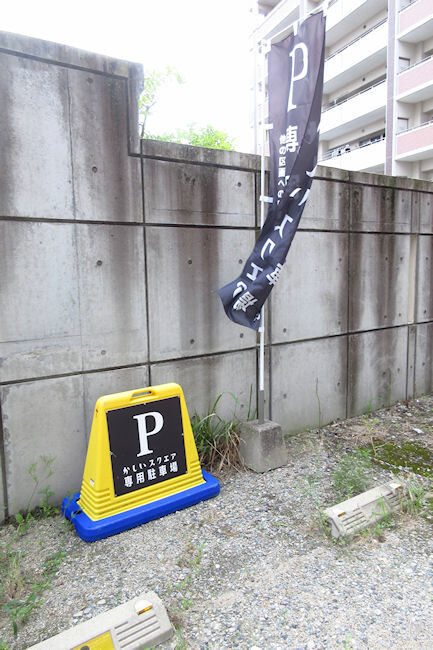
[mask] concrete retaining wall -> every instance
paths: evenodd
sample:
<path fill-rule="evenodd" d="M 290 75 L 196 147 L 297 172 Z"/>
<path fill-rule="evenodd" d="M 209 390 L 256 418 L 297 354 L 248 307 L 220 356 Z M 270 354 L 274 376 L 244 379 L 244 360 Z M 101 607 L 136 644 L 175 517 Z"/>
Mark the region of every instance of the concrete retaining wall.
<path fill-rule="evenodd" d="M 80 486 L 94 404 L 100 395 L 171 381 L 182 384 L 190 411 L 205 412 L 221 392 L 231 392 L 239 398 L 238 415 L 247 414 L 251 390 L 255 407 L 257 353 L 256 334 L 227 320 L 215 290 L 238 274 L 254 243 L 259 215 L 259 159 L 255 156 L 138 140 L 135 127 L 142 71 L 139 66 L 36 40 L 0 32 L 0 394 L 1 416 L 0 512 L 12 513 L 27 505 L 34 486 L 28 468 L 36 461 L 42 488 L 49 482 L 58 499 Z M 267 413 L 288 432 L 320 424 L 432 390 L 433 308 L 433 187 L 430 183 L 320 168 L 279 284 L 269 300 L 266 354 Z M 228 418 L 233 413 L 234 401 L 227 393 L 220 404 Z M 55 458 L 53 475 L 44 480 L 44 458 Z"/>

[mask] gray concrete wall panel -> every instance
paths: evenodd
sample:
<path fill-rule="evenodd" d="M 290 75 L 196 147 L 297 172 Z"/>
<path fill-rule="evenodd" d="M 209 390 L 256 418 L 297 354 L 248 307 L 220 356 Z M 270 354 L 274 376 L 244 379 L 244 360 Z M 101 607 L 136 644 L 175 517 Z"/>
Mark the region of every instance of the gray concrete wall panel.
<path fill-rule="evenodd" d="M 122 222 L 142 222 L 141 176 L 139 159 L 128 156 L 127 109 L 127 85 L 125 79 L 116 79 L 79 70 L 68 70 L 68 77 L 70 100 L 70 134 L 72 145 L 72 159 L 74 171 L 74 202 L 76 218 L 82 220 L 98 220 Z"/>
<path fill-rule="evenodd" d="M 141 149 L 142 155 L 146 158 L 175 161 L 188 164 L 191 163 L 211 165 L 217 167 L 226 167 L 232 169 L 237 169 L 253 171 L 260 171 L 261 167 L 261 156 L 232 151 L 212 149 L 168 142 L 157 140 L 143 139 L 141 142 Z M 268 159 L 265 160 L 265 168 L 268 169 Z"/>
<path fill-rule="evenodd" d="M 43 489 L 49 485 L 54 492 L 53 502 L 59 503 L 68 492 L 80 488 L 86 451 L 84 431 L 83 384 L 81 375 L 4 386 L 0 388 L 3 417 L 3 427 L 6 463 L 6 474 L 9 512 L 13 513 L 28 506 L 35 507 L 43 498 L 37 493 L 31 498 L 35 485 L 29 473 L 29 468 L 33 463 L 37 463 L 37 472 L 40 483 L 39 489 Z M 53 465 L 54 472 L 52 476 L 45 478 L 42 458 L 54 458 Z"/>
<path fill-rule="evenodd" d="M 219 296 L 215 293 L 217 289 L 235 278 L 240 272 L 254 245 L 254 231 L 165 227 L 153 227 L 146 227 L 146 236 L 149 304 L 152 310 L 150 325 L 150 356 L 152 361 L 199 355 L 254 346 L 257 337 L 254 331 L 235 324 L 225 317 Z"/>
<path fill-rule="evenodd" d="M 0 115 L 1 119 L 0 140 L 0 215 L 19 217 L 71 219 L 74 211 L 73 198 L 71 148 L 69 133 L 69 112 L 67 70 L 62 68 L 2 53 L 0 57 Z"/>
<path fill-rule="evenodd" d="M 427 234 L 433 234 L 433 193 L 423 193 L 425 192 L 419 194 L 419 205 L 420 215 L 419 219 L 420 227 L 420 233 Z"/>
<path fill-rule="evenodd" d="M 349 327 L 351 331 L 372 329 L 407 323 L 408 318 L 410 243 L 410 237 L 405 235 L 361 234 L 355 233 L 350 235 L 349 274 L 349 293 L 350 297 L 349 312 Z"/>
<path fill-rule="evenodd" d="M 418 244 L 418 251 L 416 304 L 416 321 L 421 322 L 429 320 L 433 320 L 433 285 L 432 281 L 433 277 L 433 236 L 425 235 L 419 237 Z"/>
<path fill-rule="evenodd" d="M 318 427 L 337 418 L 345 418 L 346 411 L 347 337 L 336 337 L 285 345 L 275 346 L 272 351 L 272 419 L 283 427 L 284 433 L 300 431 L 310 427 Z"/>
<path fill-rule="evenodd" d="M 350 186 L 344 183 L 315 179 L 312 185 L 311 189 L 300 223 L 300 228 L 316 229 L 323 230 L 347 230 L 349 225 L 349 198 Z"/>
<path fill-rule="evenodd" d="M 349 337 L 349 371 L 348 394 L 348 413 L 349 417 L 376 409 L 382 406 L 389 406 L 399 400 L 406 399 L 408 331 L 408 327 L 400 327 L 356 334 Z"/>
<path fill-rule="evenodd" d="M 293 241 L 279 284 L 275 287 L 272 297 L 272 342 L 277 343 L 326 336 L 347 331 L 347 317 L 348 305 L 347 284 L 348 262 L 348 235 L 342 233 L 298 232 Z"/>
<path fill-rule="evenodd" d="M 77 224 L 77 252 L 79 264 L 80 307 L 83 366 L 84 370 L 142 363 L 147 362 L 147 331 L 144 274 L 144 250 L 142 228 L 134 226 L 112 225 L 93 225 Z"/>
<path fill-rule="evenodd" d="M 153 385 L 169 382 L 175 382 L 181 385 L 184 393 L 190 419 L 196 410 L 200 417 L 208 414 L 219 395 L 223 395 L 216 408 L 216 413 L 226 421 L 232 419 L 235 413 L 240 419 L 247 419 L 250 403 L 250 390 L 253 397 L 253 408 L 255 408 L 256 374 L 256 350 L 245 350 L 245 351 L 213 356 L 208 356 L 195 359 L 187 359 L 151 365 L 151 381 Z"/>
<path fill-rule="evenodd" d="M 433 323 L 424 323 L 416 326 L 416 360 L 415 383 L 415 397 L 433 392 Z"/>
<path fill-rule="evenodd" d="M 0 304 L 0 381 L 8 381 L 73 372 L 81 370 L 82 358 L 81 353 L 78 279 L 75 232 L 73 224 L 57 223 L 14 222 L 5 220 L 0 222 L 0 273 L 1 281 Z"/>
<path fill-rule="evenodd" d="M 57 64 L 95 71 L 110 76 L 124 77 L 128 85 L 129 131 L 129 148 L 131 152 L 140 153 L 140 143 L 138 135 L 138 100 L 143 88 L 143 65 L 117 59 L 56 43 L 7 32 L 0 31 L 0 47 L 15 53 L 18 57 L 22 59 L 19 55 L 23 54 L 27 57 L 34 57 L 48 64 Z"/>
<path fill-rule="evenodd" d="M 84 402 L 85 435 L 87 441 L 89 440 L 95 405 L 98 398 L 102 396 L 142 388 L 149 386 L 149 371 L 148 366 L 136 366 L 138 367 L 123 368 L 115 370 L 83 374 Z"/>
<path fill-rule="evenodd" d="M 381 187 L 366 185 L 351 185 L 351 228 L 356 231 L 377 232 L 397 232 L 410 233 L 412 224 L 412 192 L 403 190 L 397 190 L 392 187 Z"/>
<path fill-rule="evenodd" d="M 254 173 L 237 170 L 221 169 L 212 166 L 185 164 L 143 159 L 143 169 L 145 190 L 145 219 L 147 223 L 187 224 L 238 226 L 255 226 L 255 206 Z"/>

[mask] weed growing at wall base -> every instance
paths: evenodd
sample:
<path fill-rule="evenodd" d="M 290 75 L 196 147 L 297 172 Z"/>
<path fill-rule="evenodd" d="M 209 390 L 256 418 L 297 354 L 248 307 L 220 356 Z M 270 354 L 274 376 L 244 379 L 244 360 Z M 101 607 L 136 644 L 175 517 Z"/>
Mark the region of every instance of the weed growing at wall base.
<path fill-rule="evenodd" d="M 243 467 L 238 452 L 240 440 L 236 429 L 241 421 L 236 414 L 236 408 L 240 401 L 231 393 L 226 393 L 234 400 L 235 404 L 232 419 L 226 420 L 216 413 L 219 402 L 225 393 L 221 393 L 217 398 L 206 415 L 201 416 L 195 411 L 191 419 L 191 424 L 201 465 L 211 470 L 221 471 L 225 467 Z M 246 419 L 251 419 L 255 416 L 252 407 L 252 386 L 250 392 L 249 405 Z"/>

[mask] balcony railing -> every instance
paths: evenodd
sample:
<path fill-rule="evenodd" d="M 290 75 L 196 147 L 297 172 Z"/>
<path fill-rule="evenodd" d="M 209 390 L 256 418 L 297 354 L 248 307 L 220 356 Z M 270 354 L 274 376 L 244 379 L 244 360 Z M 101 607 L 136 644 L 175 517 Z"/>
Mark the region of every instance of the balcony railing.
<path fill-rule="evenodd" d="M 419 129 L 428 125 L 433 124 L 433 120 L 429 120 L 429 121 L 423 123 L 398 132 L 398 136 L 402 135 L 415 130 Z"/>
<path fill-rule="evenodd" d="M 352 152 L 372 145 L 385 139 L 385 135 L 378 136 L 372 137 L 370 141 L 363 144 L 353 145 L 346 145 L 327 152 L 319 161 L 319 162 L 344 155 L 344 154 Z"/>
<path fill-rule="evenodd" d="M 399 23 L 398 32 L 401 38 L 405 35 L 403 40 L 409 40 L 409 42 L 416 42 L 405 37 L 412 32 L 417 33 L 418 40 L 425 40 L 431 37 L 431 26 L 433 11 L 431 0 L 417 0 L 407 5 L 399 12 Z"/>
<path fill-rule="evenodd" d="M 408 129 L 397 134 L 396 139 L 396 143 L 395 156 L 397 160 L 407 161 L 424 160 L 431 157 L 433 153 L 433 120 L 424 123 Z"/>
<path fill-rule="evenodd" d="M 415 0 L 411 2 L 409 2 L 402 7 L 399 11 L 398 13 L 400 13 L 402 12 L 410 6 L 412 6 L 416 4 L 420 0 Z"/>
<path fill-rule="evenodd" d="M 342 47 L 337 50 L 327 57 L 326 56 L 325 61 L 328 61 L 337 55 L 344 51 L 355 43 L 374 31 L 387 22 L 388 18 L 385 18 L 368 30 L 364 32 L 360 35 Z"/>
<path fill-rule="evenodd" d="M 335 107 L 339 106 L 363 94 L 384 83 L 385 83 L 385 79 L 384 79 L 361 91 L 344 99 L 333 104 L 328 105 L 322 109 L 322 113 L 324 113 L 330 110 Z"/>
<path fill-rule="evenodd" d="M 413 68 L 422 64 L 431 59 L 433 59 L 433 55 L 430 56 L 425 58 L 411 65 L 398 72 L 398 75 L 400 75 Z"/>

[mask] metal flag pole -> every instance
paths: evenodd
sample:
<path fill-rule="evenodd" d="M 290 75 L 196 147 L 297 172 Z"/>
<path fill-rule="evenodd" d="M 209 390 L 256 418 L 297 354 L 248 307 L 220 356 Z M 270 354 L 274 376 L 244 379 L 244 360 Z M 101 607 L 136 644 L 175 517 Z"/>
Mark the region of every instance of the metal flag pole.
<path fill-rule="evenodd" d="M 260 202 L 261 206 L 260 213 L 260 229 L 262 229 L 265 221 L 265 204 L 270 202 L 270 198 L 265 196 L 265 155 L 266 131 L 273 127 L 269 124 L 265 124 L 265 109 L 266 93 L 265 89 L 266 79 L 266 54 L 269 49 L 269 45 L 266 41 L 262 41 L 260 45 L 261 49 L 262 74 L 261 75 L 261 102 L 262 106 L 261 123 L 261 171 Z M 259 375 L 258 398 L 258 418 L 259 424 L 264 424 L 264 367 L 265 363 L 264 352 L 265 328 L 265 307 L 263 304 L 260 315 L 259 340 Z M 257 128 L 259 124 L 259 116 L 257 122 Z"/>

